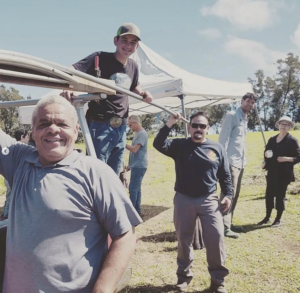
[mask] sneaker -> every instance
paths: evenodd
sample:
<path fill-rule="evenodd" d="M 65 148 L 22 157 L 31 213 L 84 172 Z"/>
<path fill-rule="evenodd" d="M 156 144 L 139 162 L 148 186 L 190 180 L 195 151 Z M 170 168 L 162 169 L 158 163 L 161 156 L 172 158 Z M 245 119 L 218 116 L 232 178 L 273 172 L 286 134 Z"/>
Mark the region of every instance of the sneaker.
<path fill-rule="evenodd" d="M 186 292 L 188 289 L 188 282 L 184 281 L 186 282 L 178 283 L 176 284 L 176 288 L 181 292 Z"/>
<path fill-rule="evenodd" d="M 236 239 L 239 238 L 239 234 L 232 231 L 233 230 L 227 229 L 225 230 L 224 231 L 224 236 L 227 237 Z"/>
<path fill-rule="evenodd" d="M 233 232 L 240 233 L 245 232 L 244 228 L 241 226 L 239 226 L 231 225 L 231 229 Z"/>
<path fill-rule="evenodd" d="M 228 293 L 228 292 L 224 285 L 222 284 L 217 284 L 212 282 L 210 287 L 211 293 Z"/>
<path fill-rule="evenodd" d="M 276 220 L 272 223 L 271 227 L 273 228 L 280 227 L 282 224 L 280 220 Z"/>
<path fill-rule="evenodd" d="M 188 286 L 189 284 L 192 280 L 192 278 L 183 278 L 179 277 L 177 282 L 176 287 L 180 292 L 186 292 L 188 290 Z"/>
<path fill-rule="evenodd" d="M 261 226 L 262 225 L 270 223 L 270 220 L 268 218 L 264 218 L 263 220 L 257 223 L 257 225 Z"/>

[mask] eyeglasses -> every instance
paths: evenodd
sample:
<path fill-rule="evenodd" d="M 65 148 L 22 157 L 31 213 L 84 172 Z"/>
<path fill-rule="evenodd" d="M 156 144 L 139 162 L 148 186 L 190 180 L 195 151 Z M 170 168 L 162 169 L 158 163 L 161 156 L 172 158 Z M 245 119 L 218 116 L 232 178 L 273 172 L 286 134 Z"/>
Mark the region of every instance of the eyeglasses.
<path fill-rule="evenodd" d="M 282 126 L 290 126 L 290 124 L 282 123 L 278 123 Z"/>
<path fill-rule="evenodd" d="M 207 125 L 206 124 L 198 123 L 193 123 L 192 122 L 191 127 L 195 129 L 199 128 L 202 129 L 206 129 L 207 127 Z"/>

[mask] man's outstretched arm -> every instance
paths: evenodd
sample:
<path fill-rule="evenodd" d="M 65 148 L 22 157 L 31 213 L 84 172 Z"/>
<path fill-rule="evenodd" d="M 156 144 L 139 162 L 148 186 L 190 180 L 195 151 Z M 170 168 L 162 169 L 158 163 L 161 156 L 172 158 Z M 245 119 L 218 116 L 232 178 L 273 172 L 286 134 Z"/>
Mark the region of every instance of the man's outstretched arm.
<path fill-rule="evenodd" d="M 122 277 L 125 271 L 129 264 L 134 252 L 136 244 L 136 235 L 133 228 L 119 237 L 113 239 L 111 244 L 102 269 L 94 287 L 92 293 L 113 293 Z"/>

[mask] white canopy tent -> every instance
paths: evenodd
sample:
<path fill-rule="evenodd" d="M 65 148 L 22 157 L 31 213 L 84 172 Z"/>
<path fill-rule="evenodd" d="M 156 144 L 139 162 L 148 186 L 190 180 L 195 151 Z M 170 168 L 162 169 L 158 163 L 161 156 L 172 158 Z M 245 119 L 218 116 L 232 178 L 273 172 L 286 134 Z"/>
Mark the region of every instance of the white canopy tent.
<path fill-rule="evenodd" d="M 165 59 L 141 42 L 140 45 L 132 57 L 137 63 L 139 67 L 139 79 L 141 86 L 144 90 L 150 91 L 154 98 L 154 103 L 162 106 L 168 109 L 174 109 L 182 107 L 189 108 L 199 108 L 208 105 L 229 103 L 240 100 L 243 95 L 247 92 L 253 92 L 250 83 L 236 83 L 217 80 L 212 79 L 193 74 L 173 64 Z M 163 111 L 155 106 L 147 104 L 129 96 L 130 114 L 139 115 L 157 113 Z M 24 124 L 30 124 L 32 111 L 34 106 L 25 106 L 19 108 L 20 118 L 20 122 Z M 54 90 L 45 95 L 48 95 L 61 92 L 61 90 Z"/>
<path fill-rule="evenodd" d="M 138 64 L 140 72 L 139 80 L 143 89 L 151 92 L 154 97 L 154 102 L 170 109 L 180 107 L 184 104 L 186 108 L 197 108 L 212 104 L 218 104 L 229 103 L 240 100 L 243 95 L 248 92 L 252 92 L 252 86 L 248 83 L 236 83 L 217 80 L 212 79 L 193 74 L 173 64 L 165 59 L 141 42 L 140 46 L 132 57 Z M 141 102 L 130 97 L 130 113 L 138 115 L 161 112 L 161 109 L 155 107 Z"/>

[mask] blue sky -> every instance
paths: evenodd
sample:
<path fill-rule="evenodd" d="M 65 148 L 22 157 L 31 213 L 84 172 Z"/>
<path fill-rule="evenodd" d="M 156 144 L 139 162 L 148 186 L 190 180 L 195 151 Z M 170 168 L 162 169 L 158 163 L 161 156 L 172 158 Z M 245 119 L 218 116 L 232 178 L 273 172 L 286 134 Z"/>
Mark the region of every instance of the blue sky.
<path fill-rule="evenodd" d="M 286 57 L 287 53 L 292 52 L 296 55 L 300 55 L 300 0 L 186 0 L 105 0 L 53 0 L 49 1 L 37 0 L 11 0 L 1 3 L 0 32 L 0 49 L 9 50 L 31 55 L 68 66 L 95 51 L 114 51 L 113 38 L 119 26 L 124 22 L 133 22 L 140 27 L 142 40 L 146 45 L 171 62 L 190 72 L 215 79 L 238 82 L 246 82 L 248 77 L 254 77 L 254 72 L 258 69 L 263 69 L 267 75 L 273 75 L 276 70 L 275 63 L 277 59 Z M 20 94 L 24 96 L 31 95 L 34 99 L 50 90 L 30 87 L 23 87 L 12 85 L 20 90 Z"/>

